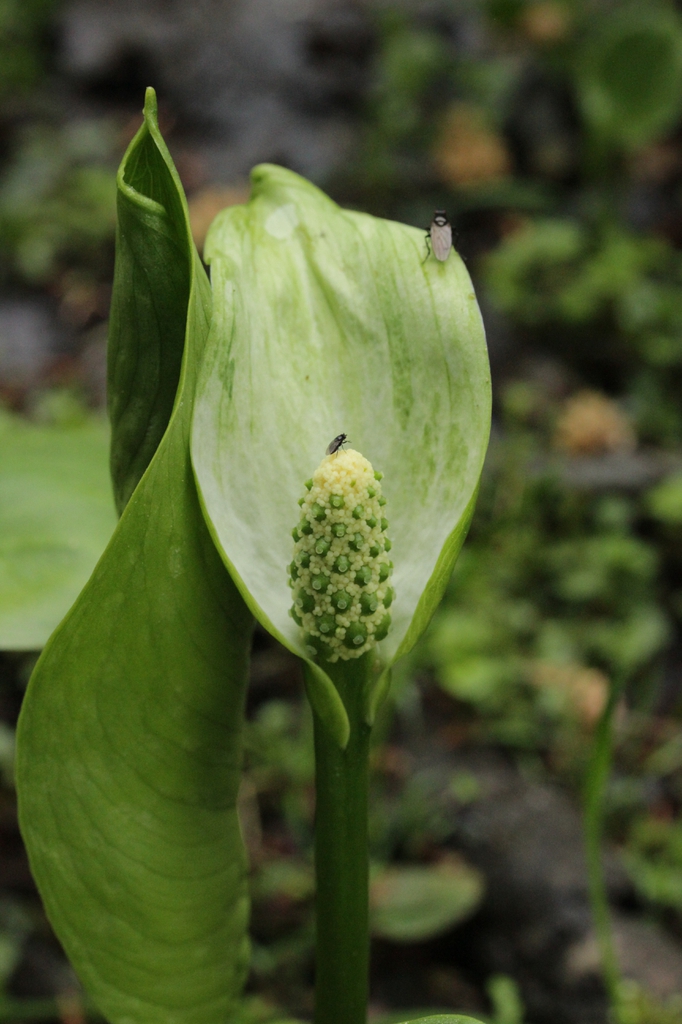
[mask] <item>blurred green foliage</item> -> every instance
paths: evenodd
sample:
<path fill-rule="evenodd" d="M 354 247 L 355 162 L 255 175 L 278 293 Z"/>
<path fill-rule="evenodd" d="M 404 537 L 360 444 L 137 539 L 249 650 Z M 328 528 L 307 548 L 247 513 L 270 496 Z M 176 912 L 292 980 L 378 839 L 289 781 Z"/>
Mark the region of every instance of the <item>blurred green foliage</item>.
<path fill-rule="evenodd" d="M 111 250 L 115 225 L 115 171 L 110 162 L 118 143 L 112 127 L 107 121 L 91 119 L 59 127 L 52 125 L 28 125 L 16 141 L 13 159 L 0 179 L 0 253 L 4 258 L 4 275 L 33 285 L 48 285 L 65 266 L 83 266 L 100 276 L 111 271 Z"/>
<path fill-rule="evenodd" d="M 619 1011 L 622 1024 L 678 1024 L 682 1014 L 682 1000 L 679 995 L 671 997 L 668 1001 L 662 1003 L 654 999 L 635 982 L 623 982 Z"/>
<path fill-rule="evenodd" d="M 524 1018 L 524 1007 L 518 987 L 513 979 L 506 975 L 495 975 L 490 978 L 486 987 L 493 1006 L 494 1015 L 491 1024 L 523 1024 Z"/>
<path fill-rule="evenodd" d="M 479 904 L 483 893 L 483 880 L 479 873 L 461 861 L 446 861 L 437 866 L 400 865 L 377 870 L 372 879 L 370 890 L 370 922 L 372 934 L 396 942 L 420 942 L 443 933 L 470 917 Z"/>
<path fill-rule="evenodd" d="M 656 660 L 671 636 L 672 622 L 658 600 L 658 553 L 654 544 L 632 534 L 637 508 L 627 496 L 581 492 L 562 483 L 558 467 L 533 466 L 531 439 L 513 435 L 494 443 L 472 535 L 453 576 L 446 601 L 434 620 L 423 651 L 445 691 L 479 711 L 495 739 L 521 748 L 544 749 L 558 740 L 560 732 L 590 731 L 603 707 L 609 678 L 622 668 L 638 683 L 638 690 L 649 694 L 657 673 Z"/>
<path fill-rule="evenodd" d="M 682 822 L 652 818 L 644 818 L 635 821 L 630 833 L 628 845 L 624 853 L 624 861 L 638 889 L 648 901 L 682 912 Z"/>
<path fill-rule="evenodd" d="M 672 126 L 682 111 L 682 23 L 674 8 L 666 4 L 628 5 L 614 12 L 605 12 L 586 39 L 580 51 L 577 72 L 578 91 L 588 128 L 601 142 L 634 148 L 648 142 Z"/>
<path fill-rule="evenodd" d="M 487 257 L 484 268 L 485 280 L 491 298 L 512 320 L 538 337 L 548 337 L 547 350 L 563 354 L 570 343 L 575 367 L 588 374 L 597 359 L 603 364 L 614 363 L 612 380 L 625 389 L 641 439 L 669 446 L 682 442 L 682 409 L 679 398 L 682 381 L 682 262 L 679 252 L 662 238 L 639 235 L 622 224 L 610 223 L 598 230 L 574 219 L 534 220 L 509 237 Z"/>
<path fill-rule="evenodd" d="M 0 0 L 0 103 L 27 92 L 39 83 L 45 71 L 46 37 L 56 0 Z"/>

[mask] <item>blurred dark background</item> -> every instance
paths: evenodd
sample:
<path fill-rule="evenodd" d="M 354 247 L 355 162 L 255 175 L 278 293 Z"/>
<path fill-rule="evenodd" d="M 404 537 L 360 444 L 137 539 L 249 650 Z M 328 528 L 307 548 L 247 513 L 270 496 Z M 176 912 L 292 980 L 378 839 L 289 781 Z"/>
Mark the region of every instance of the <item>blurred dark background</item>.
<path fill-rule="evenodd" d="M 372 1020 L 399 1020 L 405 1010 L 461 1010 L 500 1024 L 606 1024 L 607 1010 L 588 904 L 580 818 L 581 787 L 594 730 L 613 678 L 625 674 L 628 687 L 616 715 L 616 766 L 608 789 L 606 863 L 618 950 L 628 982 L 624 1024 L 680 1024 L 682 1011 L 682 4 L 590 0 L 0 0 L 0 427 L 41 431 L 46 445 L 68 427 L 98 430 L 105 403 L 105 349 L 114 252 L 116 166 L 139 125 L 145 86 L 158 89 L 161 123 L 187 193 L 197 245 L 220 208 L 247 198 L 249 169 L 260 161 L 278 162 L 312 179 L 341 204 L 427 228 L 435 208 L 446 208 L 478 294 L 488 334 L 495 394 L 493 437 L 474 525 L 443 604 L 423 642 L 402 666 L 377 733 L 371 834 L 373 927 Z M 239 1022 L 309 1019 L 312 1006 L 312 732 L 295 660 L 260 632 L 255 643 L 241 808 L 253 887 L 253 966 Z M 21 846 L 12 781 L 14 726 L 40 634 L 8 626 L 14 537 L 0 508 L 0 713 L 0 1022 L 97 1020 L 47 925 Z M 105 468 L 105 445 L 94 446 L 93 473 Z M 0 429 L 0 494 L 7 477 Z"/>

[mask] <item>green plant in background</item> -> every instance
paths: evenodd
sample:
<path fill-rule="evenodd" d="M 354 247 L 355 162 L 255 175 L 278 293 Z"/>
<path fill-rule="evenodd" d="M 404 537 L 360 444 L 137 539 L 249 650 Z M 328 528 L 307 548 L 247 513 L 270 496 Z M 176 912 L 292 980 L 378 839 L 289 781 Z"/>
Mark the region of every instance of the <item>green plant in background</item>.
<path fill-rule="evenodd" d="M 54 6 L 54 0 L 2 0 L 0 7 L 0 102 L 26 93 L 37 84 L 44 73 L 44 63 L 45 35 Z"/>
<path fill-rule="evenodd" d="M 587 372 L 618 358 L 618 373 L 628 391 L 628 401 L 641 439 L 670 447 L 680 442 L 682 427 L 678 396 L 682 380 L 682 360 L 680 306 L 682 295 L 682 265 L 679 254 L 666 240 L 638 234 L 621 224 L 597 226 L 559 218 L 530 222 L 508 237 L 485 261 L 484 272 L 488 291 L 495 304 L 523 329 L 540 339 L 548 331 L 554 337 L 550 346 L 558 354 L 570 343 L 575 363 Z"/>
<path fill-rule="evenodd" d="M 682 910 L 682 825 L 678 822 L 650 819 L 635 821 L 627 849 L 624 854 L 625 862 L 638 889 L 644 897 L 654 903 L 672 908 L 678 911 Z"/>
<path fill-rule="evenodd" d="M 382 44 L 376 63 L 373 88 L 368 99 L 368 119 L 371 123 L 362 142 L 362 189 L 376 190 L 376 200 L 385 207 L 390 196 L 400 194 L 410 176 L 415 173 L 419 152 L 426 148 L 433 133 L 433 100 L 438 94 L 451 69 L 451 56 L 443 39 L 435 32 L 411 26 L 407 18 L 395 10 L 386 10 L 379 23 Z"/>
<path fill-rule="evenodd" d="M 248 963 L 244 858 L 235 808 L 252 612 L 261 624 L 303 660 L 316 740 L 317 1023 L 365 1021 L 368 971 L 367 743 L 376 710 L 387 692 L 392 663 L 414 646 L 441 598 L 468 527 L 489 432 L 489 370 L 477 304 L 465 268 L 454 253 L 445 265 L 423 261 L 423 234 L 402 225 L 342 211 L 311 185 L 280 167 L 257 167 L 250 204 L 222 212 L 207 242 L 211 289 L 190 240 L 186 202 L 157 124 L 154 92 L 146 98 L 145 123 L 127 153 L 119 175 L 119 240 L 110 354 L 112 470 L 122 520 L 83 594 L 49 642 L 30 681 L 17 739 L 21 822 L 33 868 L 50 917 L 88 990 L 111 1021 L 211 1022 L 226 1016 L 235 1001 Z M 303 563 L 313 564 L 305 543 L 295 550 L 290 534 L 303 484 L 313 474 L 323 447 L 342 427 L 384 473 L 385 504 L 368 465 L 361 459 L 342 488 L 312 491 L 316 501 L 304 505 L 293 541 L 315 536 L 314 553 L 321 561 L 314 576 Z M 337 614 L 319 604 L 319 626 L 306 636 L 297 622 L 326 594 Z M 353 460 L 352 452 L 329 456 L 323 463 L 333 474 Z M 333 633 L 342 646 L 320 657 L 320 642 Z M 363 499 L 351 508 L 353 486 Z"/>
<path fill-rule="evenodd" d="M 524 1006 L 516 984 L 513 979 L 505 975 L 495 975 L 488 980 L 487 988 L 494 1010 L 493 1024 L 523 1024 L 524 1018 Z"/>
<path fill-rule="evenodd" d="M 447 600 L 434 619 L 422 650 L 443 689 L 478 712 L 489 736 L 519 750 L 561 748 L 561 732 L 568 755 L 577 733 L 583 735 L 582 751 L 603 706 L 607 682 L 625 657 L 643 692 L 651 688 L 656 672 L 655 659 L 668 640 L 671 627 L 657 600 L 658 563 L 654 546 L 630 534 L 634 508 L 627 496 L 596 495 L 567 488 L 551 465 L 529 474 L 535 448 L 528 449 L 528 437 L 512 435 L 494 445 L 470 542 L 453 575 Z"/>
<path fill-rule="evenodd" d="M 373 878 L 371 892 L 371 925 L 373 934 L 395 942 L 418 942 L 441 934 L 468 917 L 480 902 L 483 888 L 481 878 L 477 872 L 457 861 L 445 862 L 434 867 L 413 865 L 377 869 Z"/>
<path fill-rule="evenodd" d="M 660 607 L 657 594 L 659 571 L 654 545 L 631 535 L 635 507 L 628 497 L 577 491 L 560 482 L 557 466 L 538 467 L 528 478 L 538 446 L 524 432 L 514 431 L 492 451 L 472 538 L 454 574 L 446 601 L 435 617 L 423 648 L 441 686 L 458 700 L 475 708 L 488 735 L 524 753 L 552 750 L 555 766 L 573 780 L 585 778 L 585 822 L 592 903 L 611 1002 L 618 1020 L 627 1020 L 622 1005 L 624 991 L 612 945 L 608 905 L 602 872 L 605 797 L 612 763 L 613 713 L 626 685 L 636 682 L 639 696 L 632 699 L 644 708 L 655 683 L 659 657 L 670 637 L 671 623 Z M 660 514 L 676 522 L 676 477 L 654 489 L 648 502 Z M 638 885 L 665 873 L 632 852 L 627 862 Z M 508 405 L 521 404 L 511 388 Z"/>
<path fill-rule="evenodd" d="M 80 422 L 56 426 L 36 425 L 0 412 L 0 650 L 40 650 L 86 583 L 116 524 L 111 502 L 111 486 L 105 469 L 109 432 L 104 421 L 89 417 Z"/>
<path fill-rule="evenodd" d="M 669 445 L 679 442 L 679 258 L 672 246 L 658 239 L 643 237 L 623 225 L 618 190 L 623 157 L 652 142 L 679 119 L 682 72 L 682 25 L 671 3 L 650 7 L 623 5 L 603 15 L 575 49 L 574 89 L 584 119 L 583 152 L 584 172 L 593 189 L 581 219 L 556 219 L 528 225 L 510 236 L 492 257 L 487 268 L 489 288 L 501 307 L 538 336 L 551 324 L 557 327 L 557 352 L 568 342 L 576 345 L 577 365 L 592 373 L 618 357 L 618 374 L 626 387 L 640 437 Z M 665 628 L 654 604 L 637 629 L 604 630 L 596 622 L 597 659 L 607 658 L 610 680 L 608 697 L 596 730 L 593 750 L 587 767 L 584 800 L 590 892 L 606 982 L 614 1017 L 620 1021 L 648 1016 L 646 1009 L 635 1010 L 636 999 L 627 1004 L 611 936 L 609 909 L 601 859 L 605 796 L 613 759 L 613 714 L 625 686 L 665 640 Z M 596 598 L 598 573 L 584 565 L 563 583 L 564 598 Z M 646 553 L 614 539 L 610 556 L 633 569 L 638 561 L 645 575 Z M 589 564 L 608 550 L 603 540 L 581 545 Z M 624 366 L 621 353 L 624 340 L 629 352 Z M 602 643 L 610 631 L 613 640 Z"/>
<path fill-rule="evenodd" d="M 678 1024 L 682 1010 L 682 999 L 678 996 L 673 996 L 663 1004 L 654 999 L 640 988 L 636 983 L 624 981 L 620 989 L 620 1008 L 619 1013 L 622 1024 Z"/>
<path fill-rule="evenodd" d="M 84 120 L 67 126 L 29 125 L 16 141 L 13 159 L 0 179 L 0 249 L 4 257 L 4 274 L 34 286 L 48 284 L 63 266 L 78 265 L 88 276 L 109 274 L 110 268 L 110 249 L 115 226 L 116 193 L 115 176 L 111 162 L 118 144 L 113 126 L 104 120 Z"/>
<path fill-rule="evenodd" d="M 592 158 L 611 149 L 633 149 L 646 143 L 673 126 L 682 111 L 682 22 L 673 5 L 663 2 L 646 6 L 626 4 L 616 11 L 603 14 L 581 47 L 577 69 L 578 95 L 589 132 L 588 152 Z"/>

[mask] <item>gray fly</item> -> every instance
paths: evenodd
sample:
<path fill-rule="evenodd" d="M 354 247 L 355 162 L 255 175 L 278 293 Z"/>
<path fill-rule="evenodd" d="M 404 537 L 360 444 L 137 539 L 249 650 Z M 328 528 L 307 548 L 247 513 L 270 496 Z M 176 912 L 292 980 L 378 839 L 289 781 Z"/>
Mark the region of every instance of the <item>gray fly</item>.
<path fill-rule="evenodd" d="M 427 250 L 427 259 L 430 252 L 431 248 L 436 259 L 442 262 L 446 262 L 453 244 L 452 231 L 452 227 L 447 218 L 445 210 L 435 210 L 431 224 L 426 236 Z"/>
<path fill-rule="evenodd" d="M 326 455 L 331 455 L 335 453 L 344 446 L 347 440 L 347 434 L 343 433 L 338 435 L 331 441 L 326 450 Z"/>

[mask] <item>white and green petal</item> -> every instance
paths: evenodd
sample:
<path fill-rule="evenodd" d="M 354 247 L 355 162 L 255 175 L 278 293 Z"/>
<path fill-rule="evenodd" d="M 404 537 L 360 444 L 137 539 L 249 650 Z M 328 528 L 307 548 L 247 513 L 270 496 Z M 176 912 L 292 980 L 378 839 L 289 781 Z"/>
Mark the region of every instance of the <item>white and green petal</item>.
<path fill-rule="evenodd" d="M 209 529 L 246 602 L 263 625 L 291 650 L 310 661 L 301 627 L 289 613 L 293 601 L 286 571 L 292 560 L 292 531 L 303 483 L 312 476 L 329 441 L 343 430 L 356 450 L 384 472 L 383 492 L 390 508 L 392 580 L 391 628 L 376 648 L 385 667 L 413 646 L 440 600 L 468 526 L 487 445 L 490 415 L 490 379 L 483 327 L 469 275 L 455 251 L 444 264 L 426 256 L 424 231 L 340 208 L 315 187 L 286 169 L 264 164 L 253 171 L 250 202 L 221 212 L 210 231 L 205 256 L 210 265 L 214 297 L 213 321 L 195 404 L 192 450 L 194 468 Z"/>

